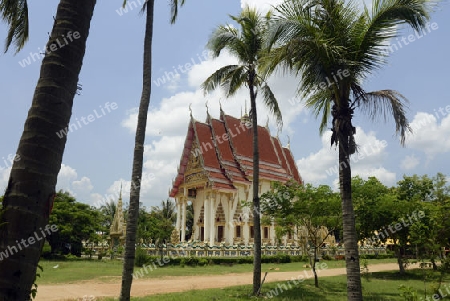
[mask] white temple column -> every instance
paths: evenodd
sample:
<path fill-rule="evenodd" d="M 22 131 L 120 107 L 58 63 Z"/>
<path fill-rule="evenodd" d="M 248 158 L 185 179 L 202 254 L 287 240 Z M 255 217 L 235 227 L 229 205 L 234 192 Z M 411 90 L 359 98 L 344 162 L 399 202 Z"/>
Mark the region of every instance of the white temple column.
<path fill-rule="evenodd" d="M 209 239 L 211 247 L 213 244 L 214 246 L 215 238 L 215 216 L 214 212 L 215 202 L 214 197 L 211 197 L 210 201 L 209 212 L 210 210 L 210 215 L 209 234 Z"/>
<path fill-rule="evenodd" d="M 182 230 L 181 229 L 181 207 L 180 200 L 178 199 L 176 199 L 177 212 L 176 229 L 178 231 Z"/>
<path fill-rule="evenodd" d="M 204 201 L 204 237 L 204 241 L 207 241 L 209 237 L 209 233 L 210 215 L 208 198 L 207 195 Z"/>
<path fill-rule="evenodd" d="M 185 240 L 186 222 L 186 203 L 187 203 L 186 199 L 183 199 L 182 202 L 181 207 L 182 205 L 182 220 L 181 225 L 182 223 L 181 236 L 181 242 L 184 242 Z"/>
<path fill-rule="evenodd" d="M 225 219 L 224 233 L 225 243 L 228 244 L 229 244 L 229 239 L 230 223 L 230 207 L 229 203 L 230 203 L 229 197 L 224 197 L 222 200 L 222 205 L 224 209 Z"/>

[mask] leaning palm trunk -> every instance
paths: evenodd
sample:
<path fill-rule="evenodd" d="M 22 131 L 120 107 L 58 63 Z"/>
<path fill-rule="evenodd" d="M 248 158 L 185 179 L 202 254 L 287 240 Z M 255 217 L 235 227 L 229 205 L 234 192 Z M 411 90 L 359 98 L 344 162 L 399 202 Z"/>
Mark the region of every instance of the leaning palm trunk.
<path fill-rule="evenodd" d="M 259 159 L 258 136 L 257 114 L 256 105 L 256 97 L 253 84 L 255 74 L 251 72 L 250 75 L 249 85 L 251 105 L 251 116 L 253 135 L 253 223 L 254 239 L 253 282 L 253 295 L 258 295 L 260 290 L 261 282 L 261 239 L 260 216 L 259 184 Z"/>
<path fill-rule="evenodd" d="M 343 226 L 343 235 L 345 251 L 347 282 L 347 295 L 349 301 L 362 301 L 362 295 L 359 258 L 358 245 L 358 241 L 355 224 L 355 218 L 352 201 L 351 190 L 351 177 L 350 154 L 353 153 L 353 142 L 351 120 L 351 116 L 344 114 L 341 120 L 338 118 L 334 124 L 334 129 L 338 136 L 339 156 L 339 173 L 340 191 L 342 202 Z M 344 111 L 348 112 L 348 109 Z"/>
<path fill-rule="evenodd" d="M 3 201 L 4 211 L 1 217 L 0 224 L 5 223 L 0 228 L 0 251 L 8 252 L 9 256 L 0 261 L 0 300 L 28 300 L 35 277 L 42 247 L 44 242 L 42 230 L 48 223 L 55 195 L 55 188 L 67 137 L 59 138 L 56 133 L 67 127 L 70 120 L 74 97 L 77 90 L 78 77 L 82 66 L 90 24 L 96 0 L 75 1 L 71 0 L 61 0 L 59 5 L 51 34 L 46 49 L 50 49 L 51 45 L 57 45 L 59 49 L 47 53 L 43 60 L 39 78 L 17 152 L 21 159 L 14 162 Z M 73 39 L 68 38 L 70 31 Z"/>
<path fill-rule="evenodd" d="M 132 178 L 130 193 L 130 204 L 128 212 L 128 216 L 126 232 L 126 242 L 122 278 L 122 284 L 120 296 L 121 301 L 130 300 L 130 296 L 132 281 L 132 276 L 135 258 L 135 249 L 138 217 L 139 213 L 140 189 L 143 165 L 143 158 L 146 126 L 148 110 L 150 102 L 151 88 L 151 68 L 152 48 L 153 26 L 154 0 L 150 0 L 146 2 L 146 27 L 144 41 L 143 83 L 142 93 L 140 102 L 135 140 L 135 144 L 133 161 Z"/>

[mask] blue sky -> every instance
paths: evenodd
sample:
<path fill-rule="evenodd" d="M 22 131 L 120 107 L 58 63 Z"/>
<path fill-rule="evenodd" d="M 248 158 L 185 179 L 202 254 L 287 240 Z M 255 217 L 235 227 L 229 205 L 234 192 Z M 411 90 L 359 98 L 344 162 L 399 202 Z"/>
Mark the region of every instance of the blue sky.
<path fill-rule="evenodd" d="M 107 195 L 117 194 L 121 182 L 124 186 L 124 200 L 128 202 L 137 109 L 141 91 L 143 38 L 145 17 L 139 16 L 137 7 L 118 14 L 122 1 L 98 1 L 94 15 L 80 79 L 83 89 L 81 94 L 75 98 L 71 123 L 94 114 L 90 122 L 69 133 L 57 188 L 71 191 L 79 201 L 100 205 Z M 219 116 L 219 98 L 226 114 L 239 116 L 248 92 L 242 89 L 234 99 L 225 99 L 220 91 L 204 96 L 199 87 L 202 81 L 219 67 L 234 62 L 233 58 L 225 53 L 215 60 L 210 58 L 204 47 L 210 34 L 217 25 L 229 22 L 228 14 L 238 14 L 243 4 L 257 5 L 263 11 L 280 0 L 248 0 L 218 1 L 189 1 L 181 10 L 176 25 L 169 25 L 170 8 L 167 1 L 156 1 L 153 48 L 153 85 L 146 140 L 145 163 L 141 199 L 145 206 L 157 205 L 166 198 L 179 163 L 189 118 L 188 105 L 192 104 L 193 116 L 203 122 L 206 116 L 205 103 L 208 99 L 209 112 L 214 118 Z M 366 90 L 394 89 L 406 96 L 410 102 L 408 116 L 415 134 L 408 137 L 406 147 L 402 148 L 394 134 L 395 126 L 392 120 L 372 122 L 358 113 L 353 123 L 358 127 L 356 138 L 362 152 L 354 158 L 353 173 L 364 177 L 375 175 L 387 185 L 394 185 L 405 174 L 425 174 L 434 175 L 439 171 L 449 176 L 450 126 L 449 68 L 450 34 L 449 6 L 443 3 L 430 21 L 436 23 L 427 34 L 410 42 L 390 41 L 402 45 L 391 54 L 388 65 L 369 78 L 365 86 Z M 1 134 L 0 155 L 0 189 L 4 190 L 10 171 L 9 155 L 15 154 L 39 74 L 40 60 L 34 55 L 35 62 L 29 53 L 38 53 L 44 47 L 51 29 L 58 1 L 48 0 L 45 5 L 30 1 L 30 39 L 25 48 L 15 56 L 12 52 L 0 55 L 0 80 L 4 106 L 0 113 Z M 295 96 L 297 78 L 278 74 L 269 80 L 282 108 L 284 126 L 280 138 L 285 146 L 290 136 L 290 146 L 304 181 L 316 184 L 336 185 L 337 152 L 329 146 L 329 132 L 320 138 L 318 131 L 318 122 Z M 262 107 L 258 115 L 260 124 L 266 124 L 268 112 Z M 400 39 L 415 33 L 410 29 L 402 29 Z M 6 37 L 6 27 L 0 24 L 1 37 Z M 274 121 L 270 119 L 272 134 L 276 134 Z"/>

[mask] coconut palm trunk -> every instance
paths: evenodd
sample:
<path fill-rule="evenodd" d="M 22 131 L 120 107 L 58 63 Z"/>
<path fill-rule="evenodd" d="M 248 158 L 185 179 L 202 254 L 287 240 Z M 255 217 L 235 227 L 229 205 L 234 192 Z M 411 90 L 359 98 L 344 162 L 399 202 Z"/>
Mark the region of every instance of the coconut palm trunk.
<path fill-rule="evenodd" d="M 137 222 L 139 214 L 139 206 L 141 179 L 142 175 L 145 134 L 149 104 L 150 104 L 151 87 L 152 47 L 153 30 L 154 8 L 154 0 L 148 0 L 145 5 L 146 13 L 146 25 L 144 41 L 143 79 L 143 85 L 139 109 L 135 139 L 135 143 L 132 172 L 132 179 L 130 193 L 130 203 L 126 231 L 126 242 L 122 278 L 122 283 L 120 297 L 120 301 L 126 301 L 130 300 L 130 296 L 132 281 L 132 276 L 135 259 L 135 249 L 137 229 Z"/>
<path fill-rule="evenodd" d="M 343 235 L 345 250 L 346 271 L 347 277 L 347 292 L 348 300 L 362 300 L 360 269 L 358 247 L 358 241 L 355 224 L 355 218 L 352 201 L 351 182 L 351 171 L 349 149 L 349 142 L 350 136 L 347 132 L 343 132 L 339 141 L 339 174 L 340 192 L 342 203 L 343 225 Z"/>
<path fill-rule="evenodd" d="M 82 66 L 90 24 L 96 0 L 75 1 L 71 0 L 60 0 L 52 31 L 46 49 L 57 47 L 55 51 L 47 51 L 42 63 L 39 78 L 17 151 L 20 159 L 14 162 L 3 201 L 4 211 L 1 217 L 0 224 L 6 223 L 0 227 L 0 251 L 7 254 L 0 262 L 0 300 L 28 300 L 35 277 L 45 234 L 50 235 L 51 231 L 45 232 L 55 196 L 55 188 L 67 138 L 64 134 L 61 138 L 56 134 L 68 126 L 72 111 L 73 99 L 77 90 L 78 77 Z"/>
<path fill-rule="evenodd" d="M 256 95 L 254 90 L 255 72 L 256 71 L 252 70 L 249 73 L 249 81 L 248 83 L 250 96 L 251 110 L 251 116 L 253 135 L 253 224 L 254 238 L 253 281 L 253 295 L 258 295 L 260 290 L 261 282 L 261 238 L 260 215 L 259 183 L 259 158 L 258 135 L 257 115 L 256 100 Z"/>

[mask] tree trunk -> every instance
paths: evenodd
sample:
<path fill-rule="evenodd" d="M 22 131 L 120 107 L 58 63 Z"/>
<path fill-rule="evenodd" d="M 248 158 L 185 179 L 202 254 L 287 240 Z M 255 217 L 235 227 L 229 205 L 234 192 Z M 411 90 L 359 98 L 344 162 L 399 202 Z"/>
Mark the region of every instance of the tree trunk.
<path fill-rule="evenodd" d="M 400 245 L 397 249 L 397 260 L 399 267 L 399 271 L 401 275 L 405 274 L 404 264 L 401 252 L 401 247 Z"/>
<path fill-rule="evenodd" d="M 146 2 L 146 27 L 144 41 L 143 76 L 143 86 L 139 109 L 135 139 L 135 144 L 133 162 L 132 177 L 130 193 L 130 201 L 126 231 L 126 242 L 122 278 L 122 283 L 120 297 L 120 301 L 129 301 L 132 282 L 132 275 L 134 267 L 137 224 L 139 212 L 140 193 L 140 189 L 143 165 L 143 158 L 146 126 L 147 122 L 148 108 L 150 103 L 151 87 L 151 69 L 153 26 L 154 4 L 154 0 L 150 0 Z"/>
<path fill-rule="evenodd" d="M 259 159 L 258 136 L 257 114 L 256 103 L 256 96 L 253 85 L 255 74 L 253 70 L 250 75 L 249 84 L 251 107 L 251 115 L 253 135 L 253 218 L 254 240 L 254 258 L 253 265 L 254 263 L 253 274 L 253 295 L 258 295 L 261 284 L 261 238 L 260 215 L 259 183 Z"/>
<path fill-rule="evenodd" d="M 355 218 L 352 201 L 351 188 L 351 171 L 349 151 L 349 132 L 339 132 L 339 171 L 340 191 L 342 202 L 343 224 L 343 235 L 345 250 L 346 269 L 347 279 L 347 295 L 349 301 L 362 301 L 362 291 L 360 273 L 358 242 L 355 224 Z"/>
<path fill-rule="evenodd" d="M 317 245 L 315 245 L 314 248 L 314 261 L 312 265 L 312 268 L 314 276 L 315 287 L 317 288 L 319 287 L 318 278 L 316 270 L 317 254 Z"/>
<path fill-rule="evenodd" d="M 0 224 L 7 223 L 0 227 L 0 251 L 9 252 L 7 257 L 0 261 L 0 300 L 28 300 L 35 277 L 37 266 L 44 241 L 42 231 L 48 223 L 55 195 L 55 188 L 67 138 L 65 134 L 60 137 L 56 134 L 67 127 L 70 120 L 74 96 L 77 90 L 78 77 L 82 66 L 90 24 L 96 1 L 92 0 L 75 1 L 61 0 L 58 6 L 53 28 L 47 46 L 48 51 L 42 62 L 39 78 L 17 151 L 20 159 L 13 164 L 3 202 L 4 212 L 0 219 Z"/>

